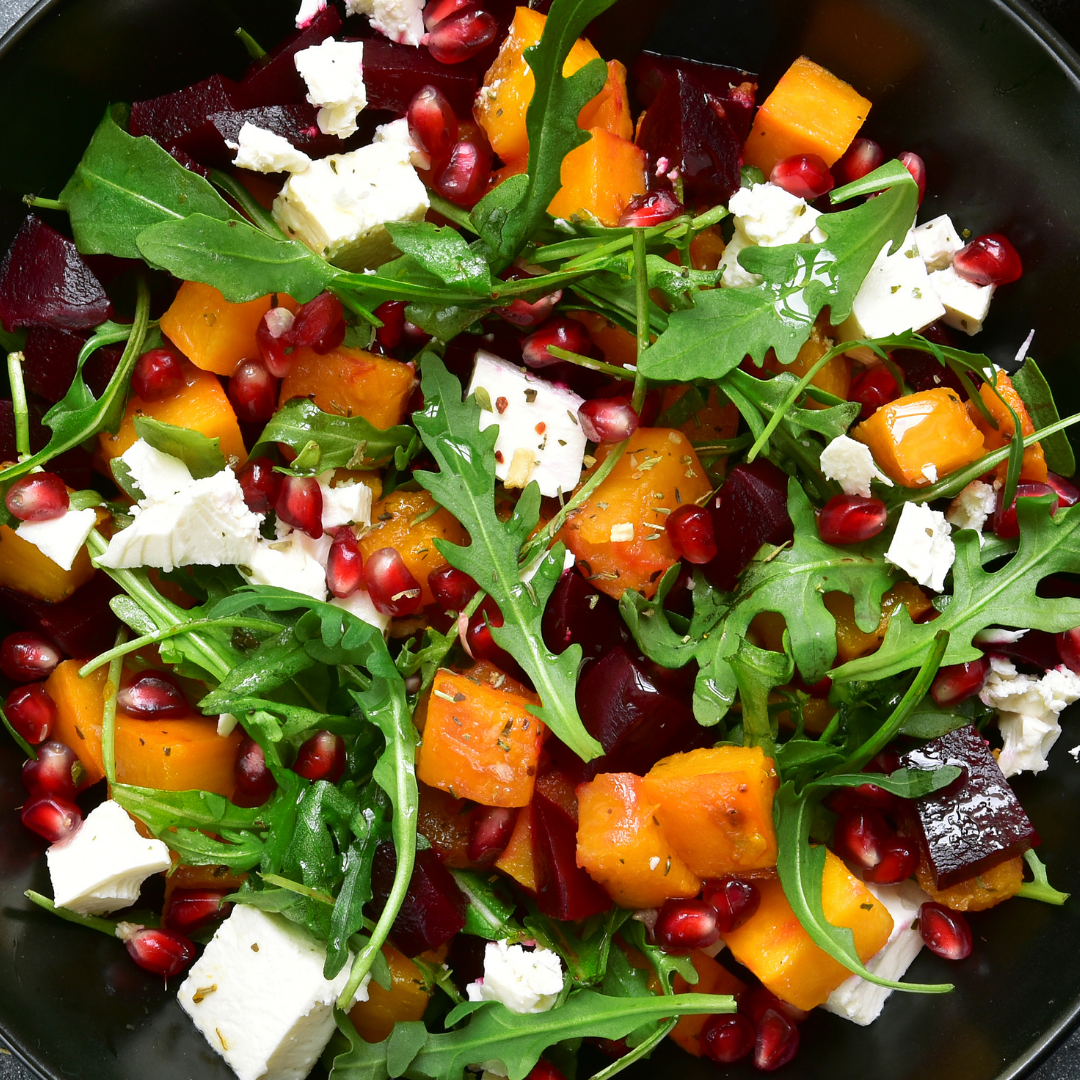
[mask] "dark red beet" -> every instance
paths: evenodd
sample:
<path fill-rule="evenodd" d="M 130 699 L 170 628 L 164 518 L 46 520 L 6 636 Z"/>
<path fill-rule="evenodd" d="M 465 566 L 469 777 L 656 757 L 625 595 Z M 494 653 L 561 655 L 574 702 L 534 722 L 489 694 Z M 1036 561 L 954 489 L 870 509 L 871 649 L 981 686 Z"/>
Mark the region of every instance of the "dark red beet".
<path fill-rule="evenodd" d="M 321 44 L 327 37 L 336 37 L 342 26 L 342 18 L 336 5 L 331 3 L 317 14 L 305 28 L 292 33 L 266 54 L 249 65 L 241 83 L 243 100 L 252 105 L 262 105 L 299 103 L 306 101 L 306 85 L 296 70 L 294 60 L 295 54 L 309 47 Z M 365 69 L 368 50 L 365 44 Z"/>
<path fill-rule="evenodd" d="M 464 913 L 467 901 L 433 849 L 416 852 L 415 865 L 406 896 L 390 933 L 394 943 L 405 955 L 412 957 L 431 949 L 437 949 L 464 927 Z M 376 912 L 382 911 L 391 890 L 397 863 L 396 852 L 392 843 L 383 843 L 376 851 L 372 871 L 373 907 Z"/>
<path fill-rule="evenodd" d="M 42 634 L 57 644 L 66 654 L 80 659 L 89 658 L 112 647 L 119 623 L 107 603 L 120 590 L 105 573 L 99 573 L 62 603 L 50 604 L 9 588 L 0 588 L 0 615 L 19 627 Z"/>
<path fill-rule="evenodd" d="M 718 494 L 707 506 L 712 515 L 718 555 L 703 567 L 705 575 L 716 587 L 727 590 L 735 589 L 739 575 L 764 543 L 781 544 L 793 538 L 793 526 L 787 511 L 788 476 L 769 461 L 759 459 L 753 463 L 738 465 L 732 470 Z"/>
<path fill-rule="evenodd" d="M 477 71 L 472 64 L 447 65 L 435 60 L 425 47 L 416 48 L 377 37 L 364 40 L 363 72 L 369 108 L 390 111 L 403 116 L 417 92 L 426 85 L 433 85 L 445 96 L 457 116 L 470 116 L 479 81 Z"/>
<path fill-rule="evenodd" d="M 132 103 L 129 127 L 130 133 L 135 136 L 149 136 L 164 148 L 171 148 L 188 133 L 204 124 L 206 118 L 212 114 L 239 109 L 250 102 L 250 98 L 236 82 L 221 75 L 215 75 L 164 96 Z"/>
<path fill-rule="evenodd" d="M 972 724 L 932 740 L 901 758 L 902 767 L 927 770 L 946 765 L 960 766 L 963 774 L 947 788 L 913 801 L 915 822 L 938 889 L 944 889 L 1024 852 L 1039 842 L 1038 835 L 1001 771 L 986 742 Z"/>
<path fill-rule="evenodd" d="M 25 386 L 29 392 L 36 394 L 52 405 L 63 397 L 75 376 L 79 352 L 86 340 L 82 334 L 64 328 L 33 327 L 28 332 L 23 351 L 24 355 L 23 372 Z"/>
<path fill-rule="evenodd" d="M 101 284 L 83 260 L 73 242 L 31 214 L 26 218 L 0 265 L 0 319 L 8 331 L 17 327 L 46 326 L 74 329 L 94 327 L 112 316 L 112 306 Z"/>
<path fill-rule="evenodd" d="M 91 486 L 93 473 L 91 455 L 81 445 L 60 455 L 49 462 L 50 470 L 60 477 L 68 485 L 77 490 Z M 14 461 L 17 455 L 15 436 L 14 411 L 10 399 L 0 399 L 0 461 Z M 30 442 L 32 453 L 44 448 L 49 439 L 49 433 L 39 421 L 44 412 L 37 399 L 29 400 Z"/>
<path fill-rule="evenodd" d="M 1057 666 L 1061 661 L 1055 635 L 1039 630 L 1029 630 L 1015 642 L 1005 642 L 980 644 L 976 643 L 985 653 L 1005 656 L 1014 661 L 1040 672 Z"/>
<path fill-rule="evenodd" d="M 912 350 L 896 350 L 892 355 L 893 362 L 903 370 L 905 380 L 914 393 L 941 387 L 949 387 L 966 397 L 966 392 L 959 378 L 951 368 L 938 362 L 933 355 Z M 975 383 L 976 387 L 980 381 L 976 375 Z"/>
<path fill-rule="evenodd" d="M 552 593 L 542 619 L 542 631 L 545 644 L 555 653 L 561 653 L 572 644 L 580 644 L 586 659 L 599 657 L 619 645 L 628 644 L 630 638 L 612 600 L 594 588 L 574 567 L 564 572 Z"/>

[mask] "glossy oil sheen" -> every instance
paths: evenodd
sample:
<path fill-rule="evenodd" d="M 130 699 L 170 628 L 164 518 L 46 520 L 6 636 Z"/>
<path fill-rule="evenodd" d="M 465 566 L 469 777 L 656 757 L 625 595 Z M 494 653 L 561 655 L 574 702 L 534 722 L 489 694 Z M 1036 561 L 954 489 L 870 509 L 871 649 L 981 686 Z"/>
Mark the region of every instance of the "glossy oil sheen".
<path fill-rule="evenodd" d="M 1034 353 L 1058 390 L 1062 414 L 1080 407 L 1080 382 L 1067 376 L 1080 358 L 1075 331 L 1074 267 L 1080 236 L 1074 211 L 1080 203 L 1080 70 L 1056 58 L 1006 0 L 690 0 L 668 4 L 625 0 L 593 39 L 602 52 L 629 61 L 641 46 L 760 72 L 762 99 L 793 57 L 805 51 L 875 101 L 866 132 L 893 153 L 910 148 L 926 160 L 929 184 L 921 218 L 949 212 L 960 227 L 1009 234 L 1024 260 L 1025 277 L 1000 291 L 977 347 L 999 362 L 1011 359 L 1032 325 L 1038 328 Z M 24 215 L 18 196 L 28 191 L 57 194 L 109 101 L 160 94 L 220 71 L 237 78 L 247 61 L 232 32 L 240 24 L 266 45 L 289 32 L 295 4 L 249 0 L 59 0 L 41 5 L 39 19 L 0 51 L 0 239 L 5 247 Z M 21 828 L 14 810 L 24 799 L 18 773 L 21 757 L 8 740 L 0 741 L 0 1033 L 41 1075 L 89 1080 L 231 1080 L 233 1074 L 190 1024 L 160 980 L 133 966 L 121 945 L 30 908 L 22 895 L 26 887 L 48 892 L 42 843 Z M 1080 1008 L 1080 965 L 1054 961 L 1080 954 L 1080 904 L 1059 909 L 1017 900 L 971 918 L 979 955 L 967 963 L 949 964 L 924 952 L 908 974 L 915 981 L 955 981 L 958 991 L 947 996 L 892 995 L 881 1020 L 865 1030 L 832 1015 L 815 1016 L 801 1026 L 802 1050 L 782 1074 L 786 1080 L 861 1080 L 871 1062 L 875 1080 L 1003 1080 L 1017 1075 L 1056 1039 Z M 1044 777 L 1014 785 L 1043 840 L 1042 850 L 1055 886 L 1080 895 L 1080 772 L 1067 757 L 1068 729 Z M 668 1047 L 624 1074 L 632 1080 L 716 1080 L 716 1067 Z"/>

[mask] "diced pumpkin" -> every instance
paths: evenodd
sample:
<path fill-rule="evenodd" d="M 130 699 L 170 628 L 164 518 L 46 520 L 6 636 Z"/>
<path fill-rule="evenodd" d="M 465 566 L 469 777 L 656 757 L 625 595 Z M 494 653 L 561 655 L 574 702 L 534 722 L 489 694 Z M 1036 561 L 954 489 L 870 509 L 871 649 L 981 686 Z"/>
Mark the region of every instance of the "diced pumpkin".
<path fill-rule="evenodd" d="M 152 402 L 146 402 L 134 395 L 129 401 L 117 434 L 113 435 L 106 431 L 99 434 L 100 451 L 106 463 L 126 452 L 137 439 L 134 422 L 136 416 L 146 416 L 166 423 L 200 432 L 210 438 L 218 438 L 220 449 L 227 461 L 245 462 L 247 455 L 236 416 L 218 377 L 211 372 L 201 370 L 188 362 L 182 362 L 184 384 L 175 392 Z"/>
<path fill-rule="evenodd" d="M 482 659 L 475 662 L 470 666 L 459 672 L 472 682 L 493 688 L 503 693 L 513 695 L 535 705 L 542 703 L 540 697 L 516 679 L 506 674 L 489 661 Z"/>
<path fill-rule="evenodd" d="M 323 411 L 339 415 L 362 417 L 378 428 L 385 429 L 401 423 L 405 417 L 406 407 L 415 383 L 414 370 L 406 364 L 357 349 L 343 346 L 321 355 L 310 349 L 295 350 L 291 367 L 281 383 L 279 405 L 295 397 L 308 397 Z"/>
<path fill-rule="evenodd" d="M 417 831 L 429 841 L 445 866 L 464 869 L 470 865 L 467 853 L 470 829 L 469 805 L 462 799 L 455 798 L 447 792 L 420 782 L 418 788 Z"/>
<path fill-rule="evenodd" d="M 598 348 L 607 362 L 617 366 L 632 365 L 636 364 L 637 350 L 636 336 L 631 332 L 596 313 L 585 311 L 575 311 L 569 313 L 571 317 L 582 323 L 585 327 L 593 344 Z"/>
<path fill-rule="evenodd" d="M 787 365 L 781 364 L 772 349 L 766 354 L 765 369 L 774 372 L 787 372 L 800 380 L 833 346 L 816 324 L 812 329 L 810 338 L 802 345 L 792 363 Z M 847 399 L 851 381 L 851 359 L 844 353 L 831 358 L 811 379 L 811 385 L 842 399 Z M 806 402 L 807 406 L 814 409 L 823 409 L 829 407 L 807 395 Z"/>
<path fill-rule="evenodd" d="M 606 889 L 617 905 L 631 909 L 655 908 L 671 897 L 689 898 L 699 895 L 702 881 L 692 873 L 667 840 L 654 813 L 656 809 L 645 796 L 642 778 L 631 773 L 598 774 L 592 781 L 577 786 L 579 821 L 577 837 L 577 864 Z"/>
<path fill-rule="evenodd" d="M 932 900 L 956 911 L 979 911 L 988 909 L 1014 896 L 1023 884 L 1024 872 L 1024 861 L 1021 855 L 998 864 L 972 878 L 961 881 L 946 889 L 935 888 L 934 875 L 925 860 L 921 860 L 916 872 L 919 884 Z"/>
<path fill-rule="evenodd" d="M 602 91 L 579 112 L 578 125 L 585 130 L 599 128 L 625 139 L 633 139 L 633 124 L 627 88 L 627 74 L 625 66 L 619 60 L 612 60 L 607 63 L 608 75 Z"/>
<path fill-rule="evenodd" d="M 365 562 L 376 551 L 390 546 L 398 551 L 410 572 L 422 588 L 421 603 L 425 606 L 435 601 L 427 581 L 431 573 L 445 565 L 446 561 L 434 544 L 434 539 L 443 539 L 458 545 L 468 544 L 468 533 L 446 508 L 439 507 L 427 491 L 410 491 L 399 489 L 374 504 L 371 511 L 372 529 L 360 539 L 359 546 Z"/>
<path fill-rule="evenodd" d="M 676 754 L 660 760 L 644 778 L 645 795 L 656 807 L 656 817 L 668 840 L 694 874 L 704 879 L 774 867 L 778 851 L 771 804 L 779 783 L 774 764 L 759 748 L 727 746 Z"/>
<path fill-rule="evenodd" d="M 825 605 L 836 621 L 837 661 L 843 663 L 876 652 L 884 639 L 892 615 L 902 603 L 913 620 L 925 615 L 932 610 L 932 604 L 924 592 L 914 583 L 902 581 L 882 596 L 881 614 L 878 626 L 873 631 L 863 631 L 855 620 L 853 599 L 849 594 L 840 592 L 826 592 L 823 597 Z"/>
<path fill-rule="evenodd" d="M 387 991 L 373 980 L 368 985 L 368 1000 L 357 1003 L 350 1011 L 348 1016 L 361 1038 L 370 1043 L 380 1042 L 389 1037 L 396 1024 L 422 1020 L 431 995 L 420 970 L 414 962 L 388 943 L 381 949 L 390 969 L 391 987 Z"/>
<path fill-rule="evenodd" d="M 748 969 L 775 995 L 801 1009 L 808 1010 L 822 1004 L 833 990 L 849 977 L 850 972 L 816 945 L 799 922 L 786 897 L 778 879 L 756 881 L 761 902 L 754 915 L 738 928 L 721 936 L 736 959 Z M 856 878 L 833 853 L 827 851 L 822 881 L 822 905 L 825 916 L 834 926 L 851 928 L 856 952 L 864 963 L 885 945 L 893 928 L 893 920 L 885 906 Z"/>
<path fill-rule="evenodd" d="M 852 436 L 868 446 L 879 468 L 896 483 L 909 488 L 928 486 L 934 477 L 940 479 L 976 460 L 984 454 L 983 438 L 956 391 L 945 386 L 901 397 L 880 407 L 872 416 L 853 429 Z"/>
<path fill-rule="evenodd" d="M 740 413 L 731 401 L 721 405 L 716 386 L 710 386 L 708 392 L 705 405 L 690 415 L 678 425 L 678 429 L 693 442 L 731 439 L 738 429 Z M 662 415 L 667 413 L 691 390 L 687 384 L 677 384 L 662 388 L 660 410 Z"/>
<path fill-rule="evenodd" d="M 519 807 L 528 805 L 532 796 L 543 737 L 543 724 L 527 709 L 525 701 L 447 670 L 440 670 L 433 681 L 416 768 L 418 779 L 431 786 L 487 806 Z"/>
<path fill-rule="evenodd" d="M 848 84 L 803 55 L 795 60 L 759 108 L 744 150 L 744 164 L 759 167 L 767 178 L 777 161 L 795 154 L 817 154 L 831 167 L 843 154 L 863 125 L 872 104 Z"/>
<path fill-rule="evenodd" d="M 994 384 L 998 393 L 986 382 L 979 389 L 980 396 L 999 426 L 993 429 L 974 404 L 968 403 L 968 409 L 977 428 L 982 432 L 986 452 L 1006 446 L 1011 440 L 1014 430 L 1013 419 L 997 393 L 1006 400 L 1020 419 L 1022 438 L 1033 434 L 1035 428 L 1025 405 L 1005 371 L 998 371 Z M 1047 476 L 1047 467 L 1041 443 L 1037 442 L 1024 449 L 1020 479 L 1045 483 Z M 1008 470 L 1008 460 L 996 465 L 994 471 L 998 478 L 1004 481 Z"/>
<path fill-rule="evenodd" d="M 506 847 L 495 863 L 495 868 L 508 875 L 524 888 L 535 893 L 537 886 L 532 839 L 531 814 L 523 811 L 518 814 L 510 839 Z"/>
<path fill-rule="evenodd" d="M 570 515 L 559 537 L 576 558 L 579 569 L 600 590 L 618 599 L 627 588 L 634 588 L 649 598 L 654 594 L 660 577 L 678 558 L 665 531 L 666 515 L 682 504 L 693 503 L 710 493 L 711 485 L 688 439 L 682 432 L 668 428 L 638 428 L 623 455 L 586 502 Z M 610 443 L 596 448 L 597 466 L 612 452 Z"/>
<path fill-rule="evenodd" d="M 46 681 L 45 688 L 57 706 L 57 715 L 51 737 L 68 746 L 76 753 L 85 771 L 85 782 L 88 786 L 104 778 L 101 744 L 101 729 L 104 704 L 103 699 L 104 687 L 107 680 L 107 668 L 102 668 L 81 680 L 77 674 L 84 661 L 67 660 L 60 663 Z"/>
<path fill-rule="evenodd" d="M 381 474 L 378 470 L 358 470 L 339 468 L 334 471 L 332 486 L 349 482 L 362 483 L 371 490 L 373 503 L 381 498 L 383 491 L 383 482 Z"/>
<path fill-rule="evenodd" d="M 0 586 L 11 588 L 40 600 L 56 603 L 65 599 L 93 577 L 95 572 L 85 546 L 79 551 L 72 563 L 71 569 L 66 571 L 32 544 L 7 525 L 1 525 L 0 530 Z"/>
<path fill-rule="evenodd" d="M 698 975 L 698 983 L 690 984 L 677 972 L 671 985 L 675 994 L 693 993 L 713 995 L 729 995 L 737 998 L 748 986 L 715 960 L 698 949 L 690 953 L 691 961 Z M 701 1031 L 710 1018 L 707 1014 L 681 1016 L 669 1037 L 685 1051 L 696 1057 L 702 1057 L 704 1052 L 700 1043 Z M 657 994 L 663 993 L 659 977 L 653 972 L 648 979 L 648 988 Z"/>
<path fill-rule="evenodd" d="M 548 207 L 549 213 L 558 218 L 568 219 L 577 216 L 589 221 L 594 219 L 604 226 L 613 227 L 617 225 L 623 211 L 634 196 L 644 194 L 647 189 L 644 152 L 631 141 L 597 127 L 590 129 L 591 139 L 566 155 L 561 166 L 561 188 Z"/>

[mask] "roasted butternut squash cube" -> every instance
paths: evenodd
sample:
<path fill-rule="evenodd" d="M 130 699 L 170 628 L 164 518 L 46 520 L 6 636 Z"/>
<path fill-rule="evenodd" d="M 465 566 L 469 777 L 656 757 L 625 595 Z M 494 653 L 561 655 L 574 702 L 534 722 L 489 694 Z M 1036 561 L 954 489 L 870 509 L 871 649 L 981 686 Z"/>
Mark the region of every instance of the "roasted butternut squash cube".
<path fill-rule="evenodd" d="M 36 545 L 32 544 L 7 525 L 0 527 L 0 586 L 11 588 L 40 600 L 55 604 L 72 595 L 77 588 L 89 581 L 95 572 L 85 545 L 76 555 L 70 570 L 65 570 L 42 552 Z"/>
<path fill-rule="evenodd" d="M 578 120 L 578 126 L 586 130 L 600 128 L 624 139 L 633 139 L 633 123 L 627 89 L 627 74 L 625 66 L 617 59 L 607 62 L 608 77 L 600 93 L 581 110 Z"/>
<path fill-rule="evenodd" d="M 563 160 L 560 174 L 562 186 L 547 209 L 552 216 L 569 220 L 575 216 L 610 227 L 618 225 L 622 212 L 634 196 L 642 194 L 647 190 L 644 152 L 631 141 L 597 127 L 590 129 L 591 139 L 567 154 Z"/>
<path fill-rule="evenodd" d="M 577 788 L 579 820 L 577 839 L 577 864 L 605 889 L 618 906 L 635 909 L 659 907 L 668 897 L 688 898 L 698 896 L 702 882 L 693 874 L 669 843 L 655 815 L 655 808 L 645 796 L 642 778 L 632 773 L 599 774 Z"/>
<path fill-rule="evenodd" d="M 644 778 L 645 795 L 656 807 L 656 816 L 668 840 L 694 874 L 704 879 L 769 868 L 776 864 L 777 845 L 771 804 L 779 783 L 773 762 L 757 747 L 724 747 L 675 754 L 660 760 Z"/>
<path fill-rule="evenodd" d="M 767 370 L 778 373 L 786 372 L 800 380 L 832 347 L 829 340 L 816 324 L 812 329 L 811 336 L 800 348 L 792 363 L 785 365 L 780 363 L 774 352 L 770 350 L 766 356 L 765 366 Z M 811 385 L 842 399 L 847 399 L 851 381 L 851 359 L 845 353 L 831 358 L 811 379 Z M 806 403 L 809 408 L 823 409 L 829 406 L 807 396 Z"/>
<path fill-rule="evenodd" d="M 1013 420 L 998 394 L 1012 407 L 1021 423 L 1021 437 L 1032 435 L 1035 428 L 1025 405 L 1006 372 L 1000 370 L 995 377 L 994 388 L 985 382 L 980 388 L 979 393 L 998 425 L 996 429 L 991 426 L 974 404 L 968 403 L 968 409 L 976 426 L 983 435 L 985 448 L 987 452 L 1006 446 L 1011 440 L 1014 430 Z M 1047 467 L 1041 443 L 1036 442 L 1024 450 L 1020 479 L 1045 483 L 1047 476 Z M 1008 470 L 1008 460 L 995 465 L 995 473 L 999 479 L 1004 480 Z"/>
<path fill-rule="evenodd" d="M 389 990 L 385 990 L 373 980 L 368 984 L 368 999 L 357 1004 L 350 1010 L 349 1017 L 361 1038 L 370 1043 L 376 1043 L 388 1038 L 396 1024 L 421 1020 L 431 995 L 420 970 L 414 962 L 387 943 L 382 950 L 390 968 L 391 986 Z"/>
<path fill-rule="evenodd" d="M 760 907 L 747 922 L 722 937 L 736 959 L 756 975 L 771 993 L 801 1009 L 808 1010 L 823 1003 L 832 991 L 850 976 L 850 972 L 815 944 L 799 922 L 786 897 L 778 878 L 756 881 L 760 896 Z M 827 852 L 822 881 L 822 905 L 825 916 L 833 925 L 852 929 L 857 954 L 864 963 L 885 945 L 892 931 L 893 920 L 885 906 L 856 878 L 832 852 Z"/>
<path fill-rule="evenodd" d="M 887 476 L 901 486 L 914 488 L 926 486 L 975 461 L 984 454 L 983 438 L 955 390 L 942 387 L 901 397 L 880 407 L 872 416 L 853 429 L 853 437 L 869 446 L 876 463 Z"/>
<path fill-rule="evenodd" d="M 956 911 L 979 911 L 988 909 L 1014 896 L 1024 883 L 1024 862 L 1022 854 L 986 869 L 973 877 L 962 880 L 945 889 L 938 889 L 935 884 L 935 876 L 924 857 L 917 869 L 916 874 L 919 884 L 932 900 Z"/>
<path fill-rule="evenodd" d="M 744 983 L 715 960 L 698 949 L 690 953 L 691 961 L 698 975 L 698 982 L 690 985 L 679 973 L 674 976 L 672 987 L 675 994 L 690 993 L 737 996 L 748 988 Z M 704 1015 L 682 1015 L 669 1037 L 685 1051 L 696 1057 L 702 1057 L 704 1052 L 701 1045 L 701 1033 L 710 1016 Z M 663 993 L 659 978 L 652 972 L 647 986 L 656 994 Z"/>
<path fill-rule="evenodd" d="M 527 810 L 518 814 L 510 839 L 506 847 L 494 864 L 496 868 L 515 880 L 520 885 L 531 892 L 535 893 L 537 885 L 532 837 L 531 815 Z"/>

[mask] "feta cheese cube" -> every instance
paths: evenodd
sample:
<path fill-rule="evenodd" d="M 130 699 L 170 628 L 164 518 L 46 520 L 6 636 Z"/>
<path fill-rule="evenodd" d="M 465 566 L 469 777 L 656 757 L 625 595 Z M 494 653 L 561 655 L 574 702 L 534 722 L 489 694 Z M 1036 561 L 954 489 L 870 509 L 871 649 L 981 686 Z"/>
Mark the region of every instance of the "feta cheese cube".
<path fill-rule="evenodd" d="M 981 533 L 987 521 L 996 510 L 997 492 L 992 485 L 976 479 L 964 487 L 952 501 L 946 513 L 946 518 L 955 529 L 972 529 Z"/>
<path fill-rule="evenodd" d="M 407 162 L 421 170 L 431 169 L 431 157 L 418 146 L 410 134 L 407 117 L 392 122 L 377 126 L 373 140 L 374 143 L 386 143 L 396 148 L 403 162 Z"/>
<path fill-rule="evenodd" d="M 322 44 L 296 52 L 294 59 L 295 67 L 307 85 L 307 100 L 312 104 L 320 107 L 317 117 L 318 127 L 324 133 L 346 138 L 357 131 L 356 115 L 368 104 L 362 75 L 363 41 L 339 41 L 328 37 Z"/>
<path fill-rule="evenodd" d="M 330 603 L 334 606 L 342 608 L 363 621 L 377 628 L 385 634 L 390 626 L 391 617 L 376 609 L 366 589 L 361 588 L 346 598 L 331 598 Z"/>
<path fill-rule="evenodd" d="M 528 951 L 520 945 L 510 945 L 505 939 L 486 944 L 483 978 L 466 986 L 469 1001 L 497 1001 L 513 1012 L 520 1014 L 542 1013 L 551 1009 L 563 987 L 564 978 L 560 959 L 555 952 L 541 947 Z"/>
<path fill-rule="evenodd" d="M 418 47 L 425 31 L 422 15 L 425 0 L 346 0 L 347 12 L 367 15 L 371 25 L 375 30 L 396 42 Z"/>
<path fill-rule="evenodd" d="M 127 467 L 133 481 L 147 500 L 167 500 L 194 483 L 194 479 L 185 464 L 179 459 L 159 451 L 142 439 L 138 439 L 119 458 Z"/>
<path fill-rule="evenodd" d="M 779 186 L 769 182 L 741 188 L 730 198 L 729 205 L 737 229 L 741 231 L 749 243 L 770 247 L 802 242 L 816 226 L 820 213 L 809 206 L 805 200 L 791 194 Z"/>
<path fill-rule="evenodd" d="M 50 520 L 34 521 L 24 521 L 15 529 L 19 536 L 35 546 L 48 558 L 65 571 L 70 570 L 76 557 L 85 544 L 89 534 L 96 524 L 96 511 L 90 508 L 79 510 L 69 510 L 61 516 Z"/>
<path fill-rule="evenodd" d="M 326 6 L 327 0 L 302 0 L 295 19 L 295 24 L 298 29 L 305 29 Z"/>
<path fill-rule="evenodd" d="M 227 142 L 229 148 L 238 151 L 233 163 L 238 167 L 263 173 L 291 172 L 302 172 L 312 163 L 310 157 L 296 148 L 283 136 L 246 121 L 240 129 L 237 143 Z"/>
<path fill-rule="evenodd" d="M 722 272 L 721 285 L 725 287 L 745 287 L 758 285 L 764 280 L 761 275 L 748 271 L 738 262 L 738 256 L 740 252 L 753 245 L 741 230 L 736 228 L 731 240 L 725 247 L 720 264 L 720 268 Z"/>
<path fill-rule="evenodd" d="M 295 530 L 279 522 L 277 528 L 277 538 L 272 541 L 260 537 L 249 556 L 239 568 L 241 573 L 249 583 L 274 586 L 309 596 L 321 601 L 327 598 L 325 565 L 333 538 L 326 532 L 316 541 L 300 530 Z"/>
<path fill-rule="evenodd" d="M 279 916 L 238 903 L 192 967 L 177 994 L 178 1002 L 213 1048 L 221 1055 L 241 1080 L 304 1080 L 335 1031 L 333 1005 L 349 979 L 349 963 L 332 982 L 323 977 L 326 948 L 304 929 Z M 367 1000 L 367 979 L 355 1000 Z"/>
<path fill-rule="evenodd" d="M 322 524 L 324 531 L 351 524 L 370 524 L 370 515 L 372 503 L 371 489 L 364 484 L 353 482 L 344 482 L 335 487 L 330 486 L 331 473 L 325 473 L 318 478 L 322 496 Z"/>
<path fill-rule="evenodd" d="M 871 495 L 870 480 L 877 480 L 890 487 L 894 484 L 876 466 L 869 447 L 845 435 L 841 435 L 831 441 L 822 452 L 820 462 L 824 476 L 839 483 L 845 494 L 867 497 Z"/>
<path fill-rule="evenodd" d="M 965 280 L 951 266 L 930 275 L 930 282 L 944 310 L 943 320 L 949 325 L 972 335 L 979 332 L 986 317 L 996 287 L 992 285 L 980 286 Z"/>
<path fill-rule="evenodd" d="M 948 215 L 941 215 L 912 229 L 912 235 L 917 245 L 919 253 L 928 271 L 942 270 L 951 265 L 954 255 L 963 245 L 958 233 Z"/>
<path fill-rule="evenodd" d="M 955 547 L 951 538 L 951 530 L 943 514 L 930 508 L 928 504 L 908 502 L 904 505 L 885 559 L 906 572 L 919 584 L 940 592 L 955 558 Z"/>
<path fill-rule="evenodd" d="M 334 155 L 315 161 L 305 172 L 292 175 L 274 202 L 273 215 L 279 226 L 291 237 L 300 240 L 317 253 L 343 269 L 357 272 L 380 265 L 398 254 L 384 225 L 394 222 L 423 220 L 429 206 L 427 191 L 412 165 L 403 160 L 399 145 L 384 140 L 346 154 Z"/>
<path fill-rule="evenodd" d="M 90 812 L 77 831 L 68 838 L 49 847 L 46 854 L 56 905 L 84 915 L 103 915 L 129 906 L 138 899 L 142 884 L 148 876 L 168 870 L 171 865 L 169 850 L 162 841 L 141 837 L 130 815 L 117 803 L 108 799 Z"/>
<path fill-rule="evenodd" d="M 543 495 L 550 496 L 571 492 L 579 481 L 587 440 L 577 420 L 577 412 L 584 400 L 570 391 L 560 388 L 482 349 L 476 353 L 474 369 L 467 393 L 476 395 L 482 410 L 479 423 L 482 431 L 495 423 L 500 427 L 495 447 L 497 476 L 508 487 L 524 487 L 535 479 Z"/>

